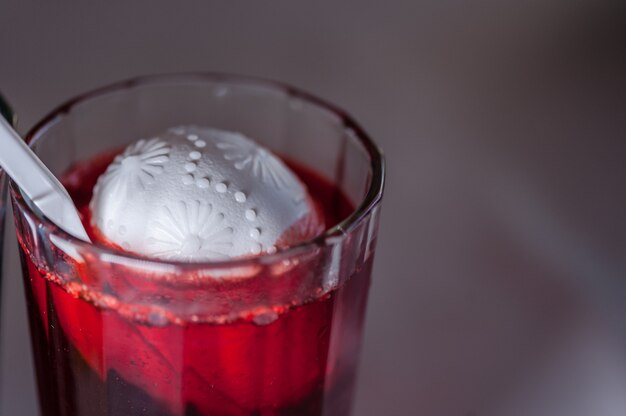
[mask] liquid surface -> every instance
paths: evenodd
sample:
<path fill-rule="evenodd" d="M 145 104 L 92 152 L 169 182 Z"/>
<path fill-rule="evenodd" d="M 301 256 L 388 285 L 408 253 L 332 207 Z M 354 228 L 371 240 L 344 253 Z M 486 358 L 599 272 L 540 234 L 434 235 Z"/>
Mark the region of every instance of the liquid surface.
<path fill-rule="evenodd" d="M 119 152 L 110 152 L 96 157 L 87 162 L 77 164 L 71 168 L 62 176 L 61 181 L 70 194 L 78 209 L 85 227 L 90 237 L 95 241 L 105 245 L 109 245 L 99 234 L 91 224 L 91 213 L 89 209 L 89 203 L 93 193 L 93 189 L 99 177 Z M 286 164 L 292 169 L 306 186 L 316 206 L 328 228 L 339 223 L 353 211 L 354 206 L 341 191 L 310 169 L 285 159 Z"/>

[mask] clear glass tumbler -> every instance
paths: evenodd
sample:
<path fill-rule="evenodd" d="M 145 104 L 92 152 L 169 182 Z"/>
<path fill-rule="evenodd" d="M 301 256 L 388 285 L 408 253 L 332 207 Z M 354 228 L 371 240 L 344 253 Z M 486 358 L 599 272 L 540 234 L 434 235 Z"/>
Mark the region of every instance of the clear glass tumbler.
<path fill-rule="evenodd" d="M 149 77 L 127 81 L 86 94 L 60 107 L 33 128 L 26 140 L 58 177 L 80 161 L 93 160 L 142 137 L 151 137 L 175 125 L 199 125 L 240 132 L 256 139 L 289 162 L 330 183 L 319 202 L 342 217 L 319 237 L 272 254 L 220 262 L 188 263 L 152 260 L 75 239 L 48 221 L 12 183 L 11 190 L 26 291 L 41 410 L 45 416 L 154 415 L 345 415 L 350 413 L 368 288 L 370 281 L 384 177 L 382 154 L 357 124 L 343 112 L 307 94 L 281 84 L 225 75 L 196 74 Z M 78 199 L 90 197 L 90 188 L 71 194 Z"/>

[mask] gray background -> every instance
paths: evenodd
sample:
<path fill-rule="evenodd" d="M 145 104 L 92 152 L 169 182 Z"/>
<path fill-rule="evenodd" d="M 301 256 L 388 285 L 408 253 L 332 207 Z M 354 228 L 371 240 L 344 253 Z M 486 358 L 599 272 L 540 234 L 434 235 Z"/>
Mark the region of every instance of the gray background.
<path fill-rule="evenodd" d="M 242 73 L 282 80 L 313 92 L 348 109 L 386 150 L 389 173 L 355 409 L 355 415 L 623 415 L 626 408 L 626 349 L 621 344 L 626 263 L 626 202 L 624 45 L 626 38 L 623 1 L 366 1 L 356 2 L 246 1 L 70 1 L 0 0 L 0 88 L 19 113 L 22 132 L 57 104 L 78 93 L 117 80 L 145 73 L 206 70 Z M 23 302 L 16 264 L 6 266 L 0 394 L 0 415 L 36 414 Z M 9 242 L 8 263 L 15 263 L 14 243 Z"/>

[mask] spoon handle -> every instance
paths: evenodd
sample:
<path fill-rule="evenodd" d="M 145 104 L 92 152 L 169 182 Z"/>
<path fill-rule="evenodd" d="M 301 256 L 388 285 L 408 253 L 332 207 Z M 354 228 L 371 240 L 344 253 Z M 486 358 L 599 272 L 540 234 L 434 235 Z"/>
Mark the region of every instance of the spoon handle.
<path fill-rule="evenodd" d="M 89 240 L 73 202 L 65 189 L 56 178 L 13 129 L 10 123 L 6 121 L 4 117 L 0 117 L 0 165 L 4 170 L 41 211 L 44 215 L 61 228 L 72 235 L 85 241 Z"/>

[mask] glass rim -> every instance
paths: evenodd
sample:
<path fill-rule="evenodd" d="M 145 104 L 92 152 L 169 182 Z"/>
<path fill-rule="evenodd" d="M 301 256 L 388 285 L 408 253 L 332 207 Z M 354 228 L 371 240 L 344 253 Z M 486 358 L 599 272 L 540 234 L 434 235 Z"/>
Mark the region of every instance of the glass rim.
<path fill-rule="evenodd" d="M 339 242 L 361 223 L 381 201 L 385 182 L 385 162 L 382 150 L 346 111 L 314 95 L 282 82 L 249 76 L 214 72 L 191 72 L 189 73 L 171 73 L 140 76 L 116 82 L 89 91 L 69 99 L 51 111 L 30 129 L 24 139 L 31 149 L 43 135 L 48 128 L 63 119 L 76 106 L 106 95 L 143 86 L 190 82 L 221 82 L 233 84 L 265 87 L 281 92 L 287 96 L 308 102 L 335 115 L 344 129 L 351 130 L 368 155 L 371 179 L 367 192 L 349 215 L 337 224 L 325 230 L 322 234 L 294 245 L 280 249 L 271 254 L 267 253 L 258 256 L 244 257 L 215 261 L 193 262 L 175 261 L 148 257 L 138 254 L 120 251 L 106 246 L 84 241 L 70 234 L 56 225 L 37 209 L 33 209 L 26 201 L 19 187 L 12 181 L 10 182 L 11 196 L 22 212 L 31 213 L 48 232 L 63 239 L 65 243 L 87 250 L 100 258 L 104 255 L 122 260 L 172 267 L 185 270 L 194 269 L 245 267 L 251 265 L 270 264 L 306 253 L 321 247 L 333 245 Z"/>
<path fill-rule="evenodd" d="M 8 103 L 4 98 L 2 94 L 0 92 L 0 116 L 5 118 L 11 125 L 15 126 L 17 123 L 17 119 L 16 115 L 9 104 Z M 2 171 L 1 167 L 0 169 L 0 173 Z"/>

